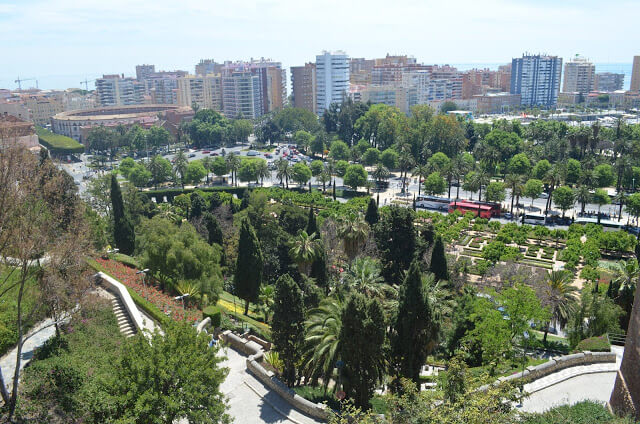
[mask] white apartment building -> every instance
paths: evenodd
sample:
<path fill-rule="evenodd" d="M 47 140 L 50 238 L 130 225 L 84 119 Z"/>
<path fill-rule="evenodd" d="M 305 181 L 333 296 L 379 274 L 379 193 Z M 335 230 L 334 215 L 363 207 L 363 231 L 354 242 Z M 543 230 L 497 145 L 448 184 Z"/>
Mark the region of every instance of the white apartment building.
<path fill-rule="evenodd" d="M 316 111 L 319 116 L 323 115 L 325 110 L 333 103 L 341 103 L 349 90 L 349 58 L 347 54 L 341 51 L 333 52 L 324 51 L 321 55 L 316 55 Z"/>
<path fill-rule="evenodd" d="M 553 107 L 557 104 L 557 100 L 560 89 L 560 81 L 562 69 L 562 59 L 556 56 L 540 55 L 525 55 L 521 58 L 513 58 L 512 63 L 511 81 L 510 90 L 511 94 L 521 94 L 521 104 L 527 106 L 536 106 Z"/>
<path fill-rule="evenodd" d="M 222 111 L 222 94 L 221 79 L 220 75 L 215 75 L 199 76 L 189 75 L 177 79 L 177 102 L 179 105 L 188 106 L 196 105 L 201 108 L 213 109 L 218 111 Z"/>
<path fill-rule="evenodd" d="M 265 113 L 264 109 L 263 88 L 260 77 L 248 70 L 243 72 L 234 72 L 229 75 L 222 76 L 222 98 L 223 112 L 226 117 L 231 118 L 241 117 L 247 119 L 253 119 L 261 116 Z"/>
<path fill-rule="evenodd" d="M 565 63 L 564 69 L 563 92 L 572 92 L 587 93 L 593 90 L 595 74 L 595 65 L 585 58 L 579 57 L 575 57 L 574 59 Z"/>
<path fill-rule="evenodd" d="M 126 78 L 116 75 L 105 75 L 101 78 L 96 80 L 96 90 L 99 103 L 102 106 L 140 105 L 146 103 L 145 94 L 145 87 L 144 83 L 133 78 Z"/>

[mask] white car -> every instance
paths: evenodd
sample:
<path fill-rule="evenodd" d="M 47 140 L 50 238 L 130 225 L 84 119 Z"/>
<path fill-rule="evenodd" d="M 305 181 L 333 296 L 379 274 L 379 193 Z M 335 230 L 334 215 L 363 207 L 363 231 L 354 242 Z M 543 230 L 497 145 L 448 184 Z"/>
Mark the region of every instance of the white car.
<path fill-rule="evenodd" d="M 259 154 L 259 152 L 254 150 L 249 150 L 247 154 L 247 156 L 258 156 Z"/>

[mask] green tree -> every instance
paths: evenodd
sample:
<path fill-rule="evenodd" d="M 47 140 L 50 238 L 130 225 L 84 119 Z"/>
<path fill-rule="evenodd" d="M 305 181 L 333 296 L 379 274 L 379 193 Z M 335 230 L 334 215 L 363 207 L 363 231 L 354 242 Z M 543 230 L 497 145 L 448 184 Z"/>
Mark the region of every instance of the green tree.
<path fill-rule="evenodd" d="M 436 195 L 444 193 L 446 190 L 446 182 L 439 172 L 433 172 L 424 180 L 424 189 L 425 193 L 432 195 Z"/>
<path fill-rule="evenodd" d="M 307 151 L 309 148 L 313 137 L 308 131 L 300 130 L 295 133 L 293 138 L 298 148 L 302 151 Z"/>
<path fill-rule="evenodd" d="M 511 199 L 511 204 L 510 213 L 513 215 L 514 200 L 517 196 L 518 200 L 520 196 L 523 192 L 523 187 L 521 181 L 521 176 L 514 174 L 507 174 L 505 177 L 505 185 L 510 189 Z"/>
<path fill-rule="evenodd" d="M 331 144 L 329 152 L 329 156 L 335 160 L 339 161 L 340 160 L 345 160 L 345 161 L 350 159 L 350 152 L 349 148 L 346 143 L 340 140 L 334 140 Z"/>
<path fill-rule="evenodd" d="M 255 164 L 256 178 L 260 180 L 260 184 L 263 185 L 265 177 L 266 178 L 270 178 L 271 176 L 271 172 L 268 168 L 268 166 L 266 160 L 262 159 L 257 159 Z"/>
<path fill-rule="evenodd" d="M 399 292 L 398 311 L 392 326 L 392 338 L 391 343 L 394 360 L 398 371 L 401 376 L 412 380 L 419 384 L 419 374 L 428 354 L 437 342 L 440 324 L 435 318 L 422 282 L 422 277 L 418 262 L 414 260 L 409 269 Z"/>
<path fill-rule="evenodd" d="M 518 153 L 512 157 L 509 161 L 508 168 L 508 172 L 519 175 L 528 175 L 532 168 L 531 164 L 527 155 L 523 153 Z"/>
<path fill-rule="evenodd" d="M 554 190 L 553 197 L 553 202 L 562 212 L 563 219 L 566 211 L 572 209 L 575 203 L 575 196 L 573 190 L 567 186 L 560 186 Z"/>
<path fill-rule="evenodd" d="M 131 220 L 124 210 L 124 205 L 121 190 L 115 174 L 112 174 L 111 179 L 111 189 L 110 193 L 114 223 L 113 227 L 114 233 L 113 237 L 117 248 L 123 253 L 129 255 L 133 253 L 135 246 L 135 232 Z"/>
<path fill-rule="evenodd" d="M 232 122 L 231 126 L 233 137 L 235 142 L 242 144 L 246 142 L 249 136 L 253 131 L 253 125 L 251 121 L 246 119 L 237 119 Z"/>
<path fill-rule="evenodd" d="M 307 234 L 313 234 L 320 235 L 317 225 L 316 217 L 313 206 L 312 205 L 309 209 L 309 214 L 307 222 L 306 230 Z"/>
<path fill-rule="evenodd" d="M 382 380 L 386 367 L 384 350 L 385 334 L 385 326 L 383 312 L 379 302 L 374 299 L 369 301 L 361 294 L 356 294 L 349 299 L 342 313 L 341 319 L 342 323 L 339 339 L 339 352 L 344 364 L 342 381 L 344 390 L 349 398 L 353 399 L 356 406 L 365 408 L 369 408 L 369 401 L 372 397 L 375 386 Z"/>
<path fill-rule="evenodd" d="M 543 190 L 543 184 L 541 180 L 537 179 L 528 179 L 524 186 L 523 194 L 527 197 L 531 198 L 531 206 L 533 206 L 534 200 L 538 198 L 541 194 Z"/>
<path fill-rule="evenodd" d="M 367 209 L 365 215 L 365 221 L 370 225 L 368 226 L 372 227 L 378 222 L 379 218 L 378 208 L 377 205 L 376 201 L 372 198 L 370 198 L 368 204 Z"/>
<path fill-rule="evenodd" d="M 293 169 L 287 160 L 283 158 L 276 160 L 277 173 L 275 174 L 280 181 L 280 183 L 284 188 L 285 182 L 288 190 L 288 183 L 293 174 Z"/>
<path fill-rule="evenodd" d="M 317 177 L 324 171 L 324 165 L 323 161 L 319 160 L 315 160 L 310 163 L 311 172 L 312 176 Z"/>
<path fill-rule="evenodd" d="M 218 219 L 214 215 L 209 212 L 205 212 L 203 216 L 208 236 L 208 243 L 212 244 L 216 243 L 221 246 L 223 245 L 223 233 L 220 225 Z"/>
<path fill-rule="evenodd" d="M 184 189 L 184 178 L 187 170 L 188 164 L 188 160 L 183 150 L 179 150 L 174 159 L 174 171 L 176 175 L 179 179 L 182 186 Z"/>
<path fill-rule="evenodd" d="M 388 148 L 381 153 L 380 158 L 380 162 L 388 169 L 396 169 L 398 166 L 399 157 L 398 152 L 391 148 Z"/>
<path fill-rule="evenodd" d="M 310 149 L 313 154 L 318 155 L 316 154 L 324 155 L 325 147 L 326 145 L 324 136 L 320 134 L 319 134 L 312 138 L 310 145 Z"/>
<path fill-rule="evenodd" d="M 387 283 L 392 284 L 398 284 L 402 279 L 403 272 L 408 268 L 414 257 L 416 249 L 416 232 L 414 224 L 414 220 L 415 212 L 408 208 L 404 208 L 396 206 L 391 206 L 386 213 L 381 215 L 381 218 L 374 228 L 375 240 L 379 251 L 383 269 L 382 273 Z"/>
<path fill-rule="evenodd" d="M 173 172 L 171 164 L 168 160 L 157 154 L 151 161 L 148 166 L 149 170 L 151 173 L 151 182 L 157 187 L 158 185 L 171 179 L 172 173 Z"/>
<path fill-rule="evenodd" d="M 376 148 L 369 147 L 363 154 L 362 157 L 362 161 L 365 165 L 370 166 L 371 166 L 377 163 L 379 159 L 380 155 L 380 151 Z"/>
<path fill-rule="evenodd" d="M 297 285 L 288 274 L 285 274 L 276 281 L 275 288 L 275 295 L 273 308 L 272 333 L 275 351 L 279 352 L 284 363 L 283 377 L 286 383 L 289 387 L 293 386 L 296 380 L 296 365 L 299 361 L 301 356 L 300 348 L 304 339 L 304 319 L 303 294 Z"/>
<path fill-rule="evenodd" d="M 311 266 L 313 262 L 321 253 L 322 246 L 316 238 L 316 234 L 307 234 L 306 231 L 301 231 L 297 236 L 293 237 L 290 243 L 289 255 L 298 265 L 301 273 L 308 276 L 311 270 Z"/>
<path fill-rule="evenodd" d="M 152 177 L 151 172 L 142 164 L 138 163 L 132 168 L 129 171 L 128 177 L 129 181 L 137 187 L 143 187 L 147 186 Z"/>
<path fill-rule="evenodd" d="M 244 314 L 247 315 L 249 308 L 249 302 L 255 302 L 259 293 L 259 289 L 262 282 L 263 268 L 263 256 L 260 242 L 257 237 L 254 229 L 248 219 L 243 219 L 241 226 L 238 247 L 238 252 L 234 277 L 235 291 L 236 295 L 245 300 L 245 309 Z"/>
<path fill-rule="evenodd" d="M 214 174 L 218 176 L 222 176 L 227 174 L 229 171 L 228 165 L 224 158 L 220 156 L 217 156 L 213 161 L 211 168 Z"/>
<path fill-rule="evenodd" d="M 335 164 L 335 172 L 337 176 L 342 177 L 346 174 L 346 171 L 349 165 L 349 163 L 345 160 L 338 160 Z"/>
<path fill-rule="evenodd" d="M 142 333 L 124 345 L 121 355 L 110 379 L 104 386 L 110 396 L 101 400 L 114 407 L 109 410 L 109 422 L 142 422 L 156 424 L 170 424 L 184 418 L 190 422 L 213 423 L 226 422 L 228 418 L 225 413 L 224 395 L 219 389 L 227 374 L 227 370 L 221 367 L 222 357 L 218 355 L 218 350 L 209 348 L 209 336 L 197 334 L 195 328 L 188 324 L 169 324 L 163 327 L 163 334 L 156 332 L 148 340 Z"/>
<path fill-rule="evenodd" d="M 566 182 L 574 184 L 578 182 L 582 171 L 581 164 L 578 160 L 574 159 L 569 159 L 567 162 L 567 169 Z"/>
<path fill-rule="evenodd" d="M 298 162 L 293 166 L 292 179 L 296 182 L 302 186 L 304 185 L 311 179 L 312 173 L 311 169 L 303 162 Z"/>
<path fill-rule="evenodd" d="M 608 164 L 600 164 L 593 169 L 593 177 L 596 183 L 597 187 L 608 187 L 612 186 L 615 181 L 615 175 L 612 166 Z"/>
<path fill-rule="evenodd" d="M 379 264 L 374 260 L 368 257 L 358 257 L 352 262 L 348 273 L 344 281 L 351 291 L 364 294 L 370 297 L 379 296 L 383 293 L 384 289 L 383 283 L 384 281 L 380 274 Z"/>
<path fill-rule="evenodd" d="M 118 167 L 119 172 L 126 178 L 128 178 L 131 171 L 134 167 L 135 167 L 136 163 L 133 158 L 129 157 L 127 157 L 121 161 L 119 166 Z"/>
<path fill-rule="evenodd" d="M 196 160 L 189 163 L 182 178 L 184 184 L 185 183 L 197 184 L 207 175 L 207 171 L 204 167 L 201 161 Z"/>
<path fill-rule="evenodd" d="M 542 181 L 551 169 L 551 165 L 548 160 L 544 159 L 542 159 L 536 163 L 532 171 L 532 174 L 534 178 Z"/>
<path fill-rule="evenodd" d="M 547 275 L 546 284 L 544 288 L 543 304 L 549 308 L 550 312 L 550 318 L 545 327 L 543 342 L 546 343 L 548 331 L 552 322 L 557 323 L 560 329 L 564 328 L 573 312 L 577 301 L 577 288 L 571 285 L 571 276 L 569 272 L 561 270 L 559 271 L 552 271 Z"/>
<path fill-rule="evenodd" d="M 353 189 L 357 191 L 358 187 L 366 186 L 367 182 L 367 173 L 363 166 L 358 164 L 354 164 L 348 166 L 344 176 L 344 183 Z"/>
<path fill-rule="evenodd" d="M 243 163 L 241 159 L 238 155 L 231 151 L 226 157 L 227 168 L 229 172 L 231 172 L 233 182 L 237 187 L 237 173 Z"/>
<path fill-rule="evenodd" d="M 366 240 L 368 236 L 370 228 L 363 216 L 362 213 L 351 211 L 349 212 L 339 217 L 337 228 L 338 235 L 343 241 L 345 253 L 350 260 L 353 260 Z"/>
<path fill-rule="evenodd" d="M 598 205 L 598 225 L 600 222 L 600 214 L 601 206 L 606 205 L 611 203 L 611 200 L 608 194 L 605 190 L 601 189 L 596 189 L 592 196 L 592 202 Z"/>
<path fill-rule="evenodd" d="M 627 212 L 631 215 L 635 217 L 637 223 L 640 216 L 640 193 L 633 193 L 627 197 L 625 208 Z"/>
<path fill-rule="evenodd" d="M 497 202 L 499 203 L 505 200 L 506 194 L 504 183 L 495 181 L 490 183 L 489 183 L 486 189 L 485 196 L 485 200 L 489 202 Z"/>
<path fill-rule="evenodd" d="M 442 237 L 438 236 L 436 239 L 432 253 L 430 265 L 430 272 L 432 272 L 437 280 L 447 280 L 449 279 L 447 262 L 444 245 Z"/>

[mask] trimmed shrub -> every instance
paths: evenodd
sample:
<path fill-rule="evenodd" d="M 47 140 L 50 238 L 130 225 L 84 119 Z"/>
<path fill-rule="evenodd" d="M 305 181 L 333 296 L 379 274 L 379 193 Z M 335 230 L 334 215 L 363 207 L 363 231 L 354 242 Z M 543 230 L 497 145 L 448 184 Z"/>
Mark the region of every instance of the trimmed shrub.
<path fill-rule="evenodd" d="M 221 323 L 221 309 L 214 305 L 206 307 L 203 311 L 203 318 L 205 318 L 209 317 L 211 320 L 211 325 L 215 328 L 220 327 Z"/>
<path fill-rule="evenodd" d="M 580 352 L 584 351 L 599 352 L 610 352 L 611 346 L 605 334 L 601 336 L 593 337 L 585 339 L 579 342 L 574 351 Z"/>

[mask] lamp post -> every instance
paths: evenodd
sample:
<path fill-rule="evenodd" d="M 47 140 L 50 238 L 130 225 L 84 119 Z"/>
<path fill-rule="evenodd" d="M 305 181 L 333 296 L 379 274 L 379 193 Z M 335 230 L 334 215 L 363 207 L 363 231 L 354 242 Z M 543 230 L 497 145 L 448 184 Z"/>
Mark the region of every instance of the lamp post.
<path fill-rule="evenodd" d="M 146 293 L 146 283 L 145 285 L 146 276 L 149 271 L 149 269 L 147 268 L 144 269 L 136 272 L 136 274 L 143 274 L 143 285 L 145 293 Z"/>
<path fill-rule="evenodd" d="M 174 297 L 174 300 L 180 300 L 182 301 L 182 305 L 183 309 L 185 309 L 184 302 L 184 298 L 188 297 L 191 295 L 188 293 L 182 295 Z"/>

